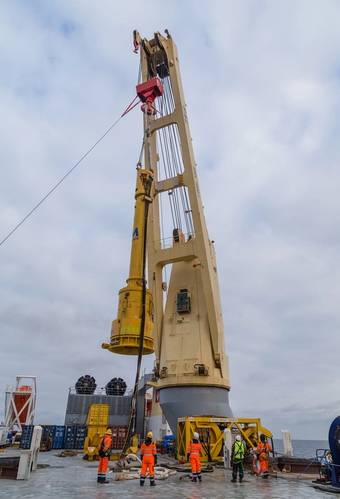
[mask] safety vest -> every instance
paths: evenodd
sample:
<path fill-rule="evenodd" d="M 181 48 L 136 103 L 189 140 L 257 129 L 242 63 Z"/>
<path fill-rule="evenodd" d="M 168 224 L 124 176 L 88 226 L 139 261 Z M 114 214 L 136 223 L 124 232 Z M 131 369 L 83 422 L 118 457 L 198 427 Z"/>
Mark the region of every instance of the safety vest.
<path fill-rule="evenodd" d="M 198 443 L 191 442 L 188 447 L 187 453 L 190 453 L 190 456 L 199 456 L 201 451 L 201 445 L 202 444 Z"/>
<path fill-rule="evenodd" d="M 110 456 L 113 441 L 111 436 L 106 434 L 102 439 L 99 448 L 100 452 L 105 453 L 105 456 L 108 457 Z"/>
<path fill-rule="evenodd" d="M 241 441 L 236 440 L 234 443 L 233 448 L 233 460 L 236 461 L 240 461 L 244 459 L 244 455 L 245 451 L 243 442 Z"/>
<path fill-rule="evenodd" d="M 269 460 L 269 452 L 271 452 L 272 451 L 271 446 L 267 443 L 258 442 L 257 452 L 259 457 L 260 462 L 261 461 Z"/>
<path fill-rule="evenodd" d="M 148 445 L 144 443 L 141 446 L 141 455 L 144 456 L 152 456 L 156 455 L 156 446 L 153 442 Z"/>

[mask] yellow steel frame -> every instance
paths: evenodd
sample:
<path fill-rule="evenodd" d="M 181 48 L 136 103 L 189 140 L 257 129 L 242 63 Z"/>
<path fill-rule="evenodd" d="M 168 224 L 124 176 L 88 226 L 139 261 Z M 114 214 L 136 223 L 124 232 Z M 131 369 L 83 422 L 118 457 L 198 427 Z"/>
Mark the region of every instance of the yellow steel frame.
<path fill-rule="evenodd" d="M 228 429 L 240 433 L 248 448 L 256 447 L 260 434 L 264 434 L 268 438 L 272 438 L 272 433 L 262 425 L 260 418 L 235 418 L 213 417 L 187 417 L 178 419 L 177 428 L 177 457 L 179 461 L 187 461 L 187 447 L 193 436 L 193 432 L 199 432 L 202 445 L 202 461 L 209 461 L 209 454 L 213 461 L 220 461 L 223 459 L 222 452 L 224 429 Z"/>

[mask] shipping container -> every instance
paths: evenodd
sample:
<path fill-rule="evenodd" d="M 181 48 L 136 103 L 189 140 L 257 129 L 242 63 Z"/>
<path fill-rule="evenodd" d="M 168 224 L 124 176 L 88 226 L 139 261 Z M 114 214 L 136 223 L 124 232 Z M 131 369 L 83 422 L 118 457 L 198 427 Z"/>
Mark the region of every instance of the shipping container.
<path fill-rule="evenodd" d="M 52 440 L 52 449 L 62 449 L 64 448 L 65 434 L 65 426 L 55 426 L 54 428 Z"/>
<path fill-rule="evenodd" d="M 65 449 L 72 449 L 79 450 L 83 449 L 86 436 L 87 436 L 87 427 L 84 425 L 77 425 L 79 426 L 73 425 L 75 426 L 67 426 L 65 430 Z"/>
<path fill-rule="evenodd" d="M 20 448 L 23 449 L 30 449 L 33 432 L 34 426 L 32 425 L 23 425 L 22 428 L 22 433 L 20 443 Z"/>
<path fill-rule="evenodd" d="M 87 419 L 87 425 L 92 426 L 92 425 L 99 426 L 103 426 L 108 424 L 109 416 L 109 405 L 107 404 L 92 404 L 90 407 Z"/>

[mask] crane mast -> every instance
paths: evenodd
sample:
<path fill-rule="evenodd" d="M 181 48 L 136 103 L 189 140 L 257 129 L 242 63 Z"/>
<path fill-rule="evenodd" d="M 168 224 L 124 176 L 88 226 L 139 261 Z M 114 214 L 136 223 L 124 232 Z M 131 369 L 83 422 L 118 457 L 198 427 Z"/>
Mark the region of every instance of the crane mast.
<path fill-rule="evenodd" d="M 231 416 L 228 398 L 228 392 L 230 388 L 228 362 L 225 352 L 223 323 L 214 246 L 208 235 L 199 186 L 180 72 L 177 48 L 168 32 L 166 38 L 157 32 L 151 40 L 143 39 L 135 32 L 135 44 L 140 47 L 142 82 L 158 77 L 164 88 L 164 94 L 156 100 L 156 113 L 144 121 L 146 142 L 145 149 L 145 168 L 153 170 L 155 179 L 152 188 L 152 202 L 150 206 L 147 247 L 148 261 L 148 280 L 154 302 L 154 333 L 156 364 L 155 372 L 157 380 L 155 385 L 160 391 L 160 405 L 171 427 L 175 430 L 178 416 L 195 415 Z M 172 212 L 179 211 L 179 201 L 184 200 L 183 217 L 174 216 L 172 240 L 168 240 L 162 230 L 160 207 L 162 192 L 172 199 Z M 168 289 L 164 292 L 163 270 L 166 265 L 172 265 Z"/>
<path fill-rule="evenodd" d="M 140 51 L 141 80 L 137 86 L 137 93 L 143 103 L 142 108 L 144 115 L 144 169 L 154 177 L 150 187 L 150 197 L 152 201 L 148 206 L 146 245 L 148 280 L 153 302 L 153 346 L 155 353 L 154 386 L 159 392 L 159 399 L 164 415 L 175 433 L 177 418 L 185 416 L 232 416 L 229 404 L 229 371 L 224 342 L 224 332 L 214 244 L 209 238 L 204 214 L 181 79 L 177 49 L 170 34 L 166 31 L 166 37 L 157 32 L 152 39 L 142 38 L 136 30 L 134 36 L 135 52 Z M 114 325 L 110 344 L 102 345 L 113 352 L 132 354 L 137 354 L 136 344 L 130 339 L 126 345 L 124 328 L 119 331 Z M 128 308 L 118 316 L 121 324 Z M 135 317 L 141 316 L 141 309 L 137 307 Z M 152 350 L 150 342 L 148 348 L 145 344 L 147 354 Z M 139 330 L 145 341 L 145 330 Z M 131 267 L 136 256 L 131 254 Z M 167 284 L 164 273 L 170 276 Z"/>

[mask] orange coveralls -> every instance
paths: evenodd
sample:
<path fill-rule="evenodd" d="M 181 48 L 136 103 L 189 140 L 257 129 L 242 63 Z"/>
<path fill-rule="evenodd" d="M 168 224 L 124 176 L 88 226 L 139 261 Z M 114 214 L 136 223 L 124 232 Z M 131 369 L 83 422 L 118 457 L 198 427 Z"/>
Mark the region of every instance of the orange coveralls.
<path fill-rule="evenodd" d="M 157 452 L 155 443 L 151 442 L 150 444 L 143 443 L 141 446 L 142 466 L 141 470 L 140 481 L 141 485 L 143 485 L 145 481 L 147 471 L 149 471 L 150 483 L 154 483 L 154 470 L 155 456 Z"/>
<path fill-rule="evenodd" d="M 201 479 L 201 468 L 200 455 L 202 446 L 199 442 L 195 443 L 196 442 L 190 442 L 187 449 L 187 454 L 190 454 L 190 462 L 192 473 L 192 477 L 196 482 L 197 477 L 200 481 Z"/>
<path fill-rule="evenodd" d="M 105 483 L 106 481 L 106 474 L 108 469 L 109 457 L 109 452 L 112 446 L 112 436 L 107 434 L 105 434 L 100 444 L 99 449 L 107 453 L 107 456 L 104 457 L 100 457 L 99 461 L 98 470 L 98 477 L 97 481 L 100 483 Z"/>
<path fill-rule="evenodd" d="M 265 443 L 259 442 L 257 447 L 257 451 L 260 467 L 260 474 L 264 474 L 268 473 L 269 469 L 269 452 L 272 452 L 272 449 L 269 443 Z"/>

